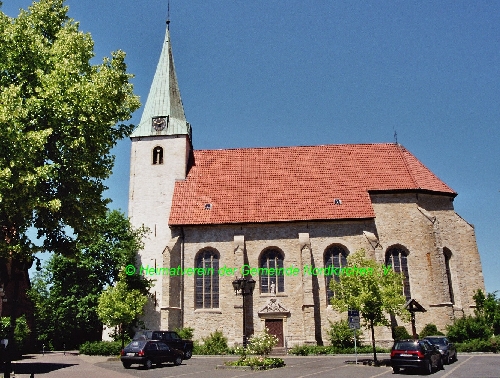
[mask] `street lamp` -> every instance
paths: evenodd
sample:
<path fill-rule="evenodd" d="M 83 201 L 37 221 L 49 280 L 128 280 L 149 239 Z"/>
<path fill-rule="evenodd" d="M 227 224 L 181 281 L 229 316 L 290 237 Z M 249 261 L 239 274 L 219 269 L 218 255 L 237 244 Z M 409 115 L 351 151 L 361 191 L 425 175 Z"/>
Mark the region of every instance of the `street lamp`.
<path fill-rule="evenodd" d="M 251 296 L 255 288 L 256 283 L 255 279 L 242 277 L 234 279 L 232 282 L 233 287 L 235 291 L 235 295 L 241 295 L 243 298 L 243 346 L 245 349 L 247 345 L 246 328 L 246 314 L 245 297 L 249 295 Z"/>

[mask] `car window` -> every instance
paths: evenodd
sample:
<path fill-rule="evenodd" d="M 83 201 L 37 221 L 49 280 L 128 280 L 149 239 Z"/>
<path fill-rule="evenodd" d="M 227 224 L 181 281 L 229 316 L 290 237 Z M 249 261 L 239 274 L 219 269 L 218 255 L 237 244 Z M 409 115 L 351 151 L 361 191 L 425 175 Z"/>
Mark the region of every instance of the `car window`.
<path fill-rule="evenodd" d="M 175 340 L 179 340 L 181 338 L 175 333 L 171 333 L 169 334 L 171 338 Z"/>
<path fill-rule="evenodd" d="M 162 339 L 162 335 L 161 332 L 153 332 L 152 335 L 151 339 L 156 340 L 160 340 Z"/>
<path fill-rule="evenodd" d="M 426 340 L 427 340 L 433 344 L 438 345 L 447 345 L 447 340 L 444 338 L 426 338 Z"/>
<path fill-rule="evenodd" d="M 158 350 L 158 347 L 156 343 L 149 343 L 147 347 L 147 350 Z"/>
<path fill-rule="evenodd" d="M 146 343 L 146 341 L 139 340 L 137 341 L 133 341 L 129 344 L 127 345 L 126 349 L 137 350 L 139 350 L 143 349 L 143 348 Z"/>
<path fill-rule="evenodd" d="M 428 342 L 425 341 L 421 341 L 419 344 L 425 349 L 423 350 L 427 350 L 426 351 L 431 349 L 430 344 L 429 346 Z"/>
<path fill-rule="evenodd" d="M 417 342 L 411 341 L 400 341 L 395 343 L 393 349 L 398 350 L 417 350 L 419 349 L 418 344 Z"/>
<path fill-rule="evenodd" d="M 146 340 L 151 339 L 151 336 L 152 332 L 150 331 L 137 331 L 134 336 L 133 340 Z"/>
<path fill-rule="evenodd" d="M 162 343 L 158 343 L 158 346 L 159 350 L 165 351 L 166 349 L 168 352 L 169 348 L 166 344 Z"/>

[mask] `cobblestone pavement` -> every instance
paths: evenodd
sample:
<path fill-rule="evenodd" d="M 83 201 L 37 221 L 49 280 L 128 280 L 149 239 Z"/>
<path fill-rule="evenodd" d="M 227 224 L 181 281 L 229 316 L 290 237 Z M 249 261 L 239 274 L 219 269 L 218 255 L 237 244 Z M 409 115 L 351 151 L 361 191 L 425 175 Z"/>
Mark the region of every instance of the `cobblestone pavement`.
<path fill-rule="evenodd" d="M 173 377 L 194 378 L 200 376 L 209 378 L 213 377 L 228 378 L 246 377 L 253 378 L 269 377 L 278 378 L 321 378 L 325 377 L 370 378 L 396 376 L 419 376 L 419 372 L 410 372 L 394 375 L 390 367 L 376 367 L 358 364 L 353 364 L 354 356 L 311 356 L 305 357 L 285 356 L 286 367 L 265 371 L 251 371 L 228 369 L 216 369 L 216 365 L 222 365 L 224 361 L 235 359 L 235 357 L 208 357 L 196 356 L 179 366 L 175 366 L 167 364 L 147 370 L 134 364 L 131 369 L 124 369 L 118 359 L 98 356 L 81 356 L 70 353 L 51 353 L 44 355 L 30 355 L 25 359 L 14 364 L 14 374 L 10 377 L 23 378 L 29 378 L 32 372 L 34 377 L 51 378 L 61 378 L 65 377 L 84 378 L 114 378 L 149 377 L 166 378 Z M 438 378 L 500 378 L 500 356 L 492 354 L 460 354 L 458 362 L 451 365 L 446 365 L 444 370 L 435 372 L 430 376 Z M 360 362 L 370 356 L 359 356 Z M 378 359 L 383 359 L 389 356 L 381 354 Z"/>

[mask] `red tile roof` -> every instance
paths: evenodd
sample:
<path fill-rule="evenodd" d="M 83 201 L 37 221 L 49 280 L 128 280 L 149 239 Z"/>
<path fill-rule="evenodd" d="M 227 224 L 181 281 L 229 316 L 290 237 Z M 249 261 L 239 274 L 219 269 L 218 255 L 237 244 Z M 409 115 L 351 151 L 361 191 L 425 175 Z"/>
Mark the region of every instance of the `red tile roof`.
<path fill-rule="evenodd" d="M 176 181 L 169 224 L 174 225 L 217 224 L 339 219 L 371 218 L 375 216 L 368 191 L 383 190 L 421 190 L 441 193 L 452 196 L 457 194 L 444 183 L 402 146 L 395 144 L 357 144 L 353 145 L 323 145 L 319 146 L 205 150 L 194 151 L 194 163 L 184 181 Z M 335 204 L 334 199 L 341 199 L 341 204 Z M 211 204 L 211 210 L 206 209 L 206 204 Z"/>

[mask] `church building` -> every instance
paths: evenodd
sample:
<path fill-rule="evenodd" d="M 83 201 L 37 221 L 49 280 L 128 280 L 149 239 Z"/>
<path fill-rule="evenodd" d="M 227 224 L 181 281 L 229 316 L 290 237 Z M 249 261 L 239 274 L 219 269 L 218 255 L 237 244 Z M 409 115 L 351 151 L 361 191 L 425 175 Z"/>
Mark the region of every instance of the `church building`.
<path fill-rule="evenodd" d="M 150 230 L 137 262 L 138 272 L 155 281 L 143 320 L 147 328 L 169 330 L 178 327 L 193 327 L 196 340 L 220 329 L 233 345 L 242 342 L 242 336 L 261 332 L 266 327 L 279 338 L 279 346 L 328 343 L 329 322 L 348 318 L 329 306 L 331 275 L 305 273 L 326 271 L 328 267 L 343 268 L 349 255 L 363 248 L 367 256 L 392 268 L 404 276 L 403 294 L 421 304 L 427 312 L 417 314 L 417 333 L 428 323 L 434 323 L 441 331 L 456 318 L 473 313 L 473 294 L 478 289 L 485 289 L 474 228 L 454 211 L 453 201 L 457 193 L 437 177 L 401 144 L 349 144 L 264 148 L 247 148 L 212 150 L 194 150 L 192 142 L 192 127 L 186 120 L 175 70 L 168 26 L 162 52 L 139 125 L 132 134 L 129 200 L 129 216 L 134 227 L 145 226 Z M 256 281 L 253 295 L 236 296 L 232 282 L 243 275 Z M 391 329 L 377 327 L 377 341 L 391 340 Z M 281 274 L 275 275 L 270 268 L 281 269 Z"/>

